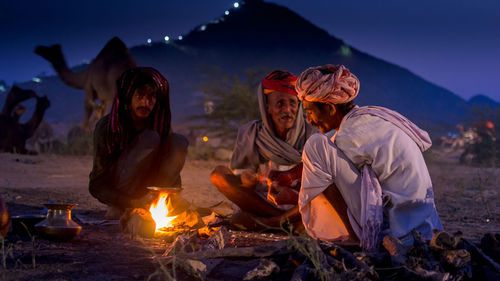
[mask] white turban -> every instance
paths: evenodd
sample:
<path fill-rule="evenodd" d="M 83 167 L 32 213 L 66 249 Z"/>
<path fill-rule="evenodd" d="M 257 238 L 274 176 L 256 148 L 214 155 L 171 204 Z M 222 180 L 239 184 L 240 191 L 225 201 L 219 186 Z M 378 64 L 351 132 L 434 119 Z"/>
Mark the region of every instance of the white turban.
<path fill-rule="evenodd" d="M 342 65 L 334 65 L 328 64 L 323 66 L 309 68 L 300 74 L 298 78 L 295 86 L 299 99 L 311 102 L 321 102 L 331 104 L 339 104 L 346 103 L 354 99 L 358 93 L 360 84 L 358 78 Z"/>

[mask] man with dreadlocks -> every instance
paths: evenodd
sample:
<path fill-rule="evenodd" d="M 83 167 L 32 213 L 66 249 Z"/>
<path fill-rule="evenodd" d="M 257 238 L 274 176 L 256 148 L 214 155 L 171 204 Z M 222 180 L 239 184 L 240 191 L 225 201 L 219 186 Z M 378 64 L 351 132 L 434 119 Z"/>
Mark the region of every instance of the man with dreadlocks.
<path fill-rule="evenodd" d="M 236 145 L 231 159 L 230 168 L 223 166 L 217 166 L 211 175 L 211 180 L 221 193 L 234 203 L 239 206 L 242 212 L 233 217 L 233 226 L 243 226 L 247 229 L 255 228 L 259 225 L 256 221 L 264 225 L 278 226 L 283 219 L 301 223 L 297 205 L 300 185 L 301 163 L 301 153 L 307 138 L 315 132 L 314 128 L 305 122 L 303 112 L 295 90 L 296 76 L 286 71 L 277 70 L 266 76 L 259 87 L 257 92 L 261 119 L 252 121 L 239 128 Z M 283 173 L 281 175 L 275 171 L 285 171 L 291 169 L 296 171 L 295 175 Z"/>
<path fill-rule="evenodd" d="M 112 106 L 111 113 L 102 118 L 96 125 L 94 132 L 94 146 L 95 150 L 93 168 L 90 174 L 89 189 L 90 193 L 100 201 L 108 205 L 107 218 L 118 218 L 125 208 L 144 207 L 154 199 L 147 190 L 146 186 L 181 186 L 180 172 L 184 164 L 188 142 L 183 136 L 173 133 L 171 129 L 171 117 L 169 95 L 169 82 L 156 70 L 149 67 L 140 67 L 126 70 L 117 81 L 117 92 Z"/>
<path fill-rule="evenodd" d="M 429 135 L 399 113 L 382 107 L 372 106 L 359 107 L 354 105 L 353 100 L 359 92 L 359 79 L 342 65 L 326 65 L 307 69 L 299 77 L 296 84 L 299 99 L 303 101 L 303 105 L 308 122 L 325 133 L 334 129 L 335 133 L 331 138 L 321 134 L 312 135 L 305 145 L 303 155 L 303 170 L 302 185 L 299 197 L 299 206 L 305 228 L 311 237 L 326 240 L 345 239 L 360 240 L 362 247 L 371 251 L 376 248 L 382 232 L 390 232 L 407 245 L 412 244 L 412 230 L 417 230 L 429 240 L 432 236 L 432 229 L 443 229 L 434 204 L 432 183 L 422 153 L 431 146 Z"/>

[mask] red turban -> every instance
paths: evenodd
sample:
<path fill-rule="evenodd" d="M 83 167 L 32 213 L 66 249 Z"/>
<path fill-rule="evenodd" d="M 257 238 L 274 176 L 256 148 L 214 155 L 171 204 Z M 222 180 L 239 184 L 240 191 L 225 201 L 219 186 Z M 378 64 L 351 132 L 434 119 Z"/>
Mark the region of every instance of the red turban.
<path fill-rule="evenodd" d="M 295 85 L 297 77 L 286 71 L 278 70 L 274 71 L 265 77 L 262 83 L 263 89 L 264 94 L 268 94 L 274 92 L 281 92 L 293 95 L 297 95 L 297 92 L 295 90 Z"/>

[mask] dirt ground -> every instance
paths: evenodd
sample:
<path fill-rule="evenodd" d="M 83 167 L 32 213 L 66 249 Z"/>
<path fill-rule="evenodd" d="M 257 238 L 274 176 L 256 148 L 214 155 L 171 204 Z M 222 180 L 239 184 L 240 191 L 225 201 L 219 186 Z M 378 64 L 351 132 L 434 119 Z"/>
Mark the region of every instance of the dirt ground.
<path fill-rule="evenodd" d="M 5 260 L 6 270 L 0 265 L 0 280 L 145 280 L 160 267 L 152 257 L 163 252 L 165 245 L 157 239 L 143 240 L 135 240 L 121 233 L 118 225 L 83 225 L 82 233 L 70 242 L 56 243 L 35 237 L 33 241 L 28 237 L 13 235 L 7 236 L 1 258 Z M 51 155 L 31 156 L 0 153 L 0 194 L 6 202 L 12 215 L 31 214 L 40 213 L 43 207 L 41 204 L 52 200 L 58 202 L 69 202 L 78 204 L 73 213 L 76 217 L 103 218 L 106 206 L 101 204 L 88 193 L 88 177 L 92 164 L 92 158 L 88 156 L 65 156 Z M 500 232 L 500 168 L 482 168 L 457 165 L 459 152 L 437 150 L 429 153 L 426 157 L 434 186 L 436 205 L 445 229 L 451 232 L 460 230 L 469 238 L 477 241 L 487 232 Z M 196 205 L 206 207 L 217 203 L 226 199 L 210 184 L 209 174 L 216 165 L 228 163 L 211 161 L 188 160 L 181 174 L 184 188 L 181 196 Z"/>

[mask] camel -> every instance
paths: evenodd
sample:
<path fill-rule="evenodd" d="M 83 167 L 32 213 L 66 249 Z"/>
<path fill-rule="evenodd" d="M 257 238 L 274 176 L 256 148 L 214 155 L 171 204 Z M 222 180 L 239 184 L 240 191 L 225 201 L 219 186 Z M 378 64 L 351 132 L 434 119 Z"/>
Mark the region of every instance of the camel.
<path fill-rule="evenodd" d="M 51 125 L 45 121 L 43 119 L 30 139 L 28 139 L 28 143 L 32 145 L 34 150 L 38 153 L 45 152 L 50 152 L 53 150 L 54 138 L 54 131 Z"/>
<path fill-rule="evenodd" d="M 79 72 L 74 72 L 68 67 L 62 52 L 60 45 L 53 45 L 49 47 L 41 46 L 36 46 L 35 53 L 49 61 L 63 82 L 72 87 L 79 89 L 84 89 L 85 93 L 84 110 L 85 115 L 82 124 L 82 128 L 87 131 L 91 130 L 93 123 L 103 116 L 107 113 L 115 95 L 116 91 L 116 81 L 123 72 L 128 69 L 137 66 L 137 64 L 124 43 L 119 38 L 114 37 L 107 43 L 85 71 Z"/>
<path fill-rule="evenodd" d="M 32 90 L 24 90 L 14 86 L 9 93 L 7 97 L 1 113 L 0 114 L 0 152 L 15 152 L 25 154 L 37 154 L 32 151 L 28 151 L 25 147 L 26 140 L 32 136 L 42 120 L 46 110 L 50 106 L 50 102 L 46 96 L 40 97 Z M 27 110 L 19 103 L 31 98 L 36 98 L 37 101 L 35 110 L 30 120 L 22 124 L 19 123 L 19 117 Z"/>

